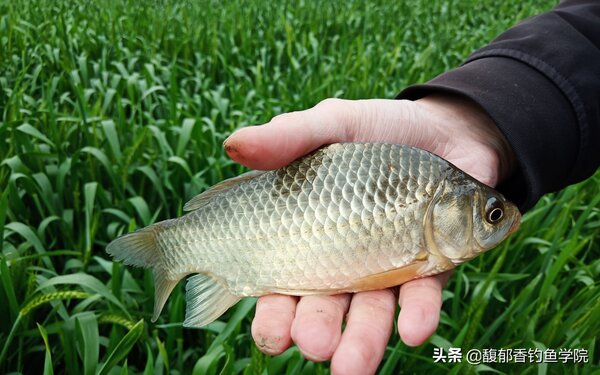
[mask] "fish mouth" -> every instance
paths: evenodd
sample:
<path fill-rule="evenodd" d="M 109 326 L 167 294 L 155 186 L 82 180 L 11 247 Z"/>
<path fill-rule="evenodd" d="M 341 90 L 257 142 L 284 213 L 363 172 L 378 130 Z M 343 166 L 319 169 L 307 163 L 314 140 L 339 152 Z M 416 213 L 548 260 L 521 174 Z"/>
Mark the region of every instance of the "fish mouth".
<path fill-rule="evenodd" d="M 521 220 L 521 216 L 522 215 L 518 214 L 513 221 L 512 225 L 511 226 L 508 231 L 508 236 L 516 231 L 517 231 L 520 226 Z"/>

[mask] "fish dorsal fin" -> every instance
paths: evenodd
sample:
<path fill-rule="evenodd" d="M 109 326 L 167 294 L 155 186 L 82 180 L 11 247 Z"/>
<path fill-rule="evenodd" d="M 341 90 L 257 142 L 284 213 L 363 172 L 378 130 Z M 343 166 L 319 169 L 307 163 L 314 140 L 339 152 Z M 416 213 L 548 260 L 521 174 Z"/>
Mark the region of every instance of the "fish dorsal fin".
<path fill-rule="evenodd" d="M 225 311 L 239 301 L 240 297 L 232 294 L 225 285 L 214 277 L 203 274 L 198 274 L 189 278 L 186 287 L 186 313 L 185 320 L 183 324 L 186 327 L 202 327 L 212 322 L 222 315 Z"/>
<path fill-rule="evenodd" d="M 185 204 L 183 208 L 184 211 L 190 211 L 198 209 L 205 205 L 215 196 L 241 183 L 258 177 L 267 172 L 264 171 L 253 170 L 232 178 L 224 180 L 205 191 L 194 197 Z"/>

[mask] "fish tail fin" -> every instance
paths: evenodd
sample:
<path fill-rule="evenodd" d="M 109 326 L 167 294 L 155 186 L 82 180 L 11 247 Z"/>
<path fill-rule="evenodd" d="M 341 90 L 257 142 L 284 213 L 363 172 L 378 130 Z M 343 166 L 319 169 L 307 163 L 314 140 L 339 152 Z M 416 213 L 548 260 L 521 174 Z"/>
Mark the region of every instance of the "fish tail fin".
<path fill-rule="evenodd" d="M 186 287 L 186 316 L 183 325 L 186 327 L 202 327 L 214 321 L 228 309 L 241 299 L 229 291 L 226 285 L 220 280 L 213 276 L 202 274 L 198 274 L 189 278 Z"/>
<path fill-rule="evenodd" d="M 122 261 L 124 264 L 153 269 L 155 288 L 155 301 L 152 322 L 156 321 L 168 297 L 176 285 L 184 275 L 174 280 L 169 279 L 163 265 L 163 256 L 158 247 L 157 238 L 157 226 L 161 224 L 156 224 L 119 237 L 111 242 L 106 248 L 106 252 L 112 256 L 117 261 Z"/>

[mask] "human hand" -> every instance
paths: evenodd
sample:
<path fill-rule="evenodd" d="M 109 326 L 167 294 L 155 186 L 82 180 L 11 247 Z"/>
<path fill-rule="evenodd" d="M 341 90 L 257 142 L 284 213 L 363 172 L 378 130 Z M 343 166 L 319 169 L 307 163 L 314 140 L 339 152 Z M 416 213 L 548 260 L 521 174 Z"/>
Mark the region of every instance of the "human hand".
<path fill-rule="evenodd" d="M 307 110 L 278 115 L 265 125 L 240 129 L 229 137 L 224 144 L 225 150 L 233 160 L 254 169 L 267 170 L 279 168 L 323 145 L 338 142 L 385 142 L 406 144 L 428 150 L 446 159 L 484 183 L 494 187 L 512 168 L 512 158 L 510 148 L 489 117 L 472 102 L 455 96 L 431 96 L 414 102 L 398 100 L 354 100 L 328 99 Z M 270 295 L 259 298 L 252 327 L 252 335 L 260 350 L 269 355 L 280 354 L 295 342 L 302 354 L 309 360 L 320 361 L 331 359 L 332 373 L 374 373 L 382 358 L 392 330 L 396 299 L 393 289 L 387 289 L 353 294 L 297 297 L 281 295 Z M 398 330 L 402 340 L 409 346 L 421 345 L 437 328 L 441 306 L 441 291 L 450 274 L 443 274 L 411 281 L 400 286 L 398 301 L 401 307 L 398 319 Z M 342 334 L 341 327 L 345 317 L 346 327 Z"/>

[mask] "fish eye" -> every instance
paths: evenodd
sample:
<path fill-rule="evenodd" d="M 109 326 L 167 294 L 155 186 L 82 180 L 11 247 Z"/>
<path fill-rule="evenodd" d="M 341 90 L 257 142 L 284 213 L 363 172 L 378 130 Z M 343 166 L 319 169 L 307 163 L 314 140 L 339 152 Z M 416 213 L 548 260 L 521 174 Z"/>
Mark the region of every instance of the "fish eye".
<path fill-rule="evenodd" d="M 494 197 L 490 197 L 486 203 L 486 220 L 491 224 L 495 224 L 499 222 L 503 218 L 504 214 L 503 205 L 498 199 Z"/>

